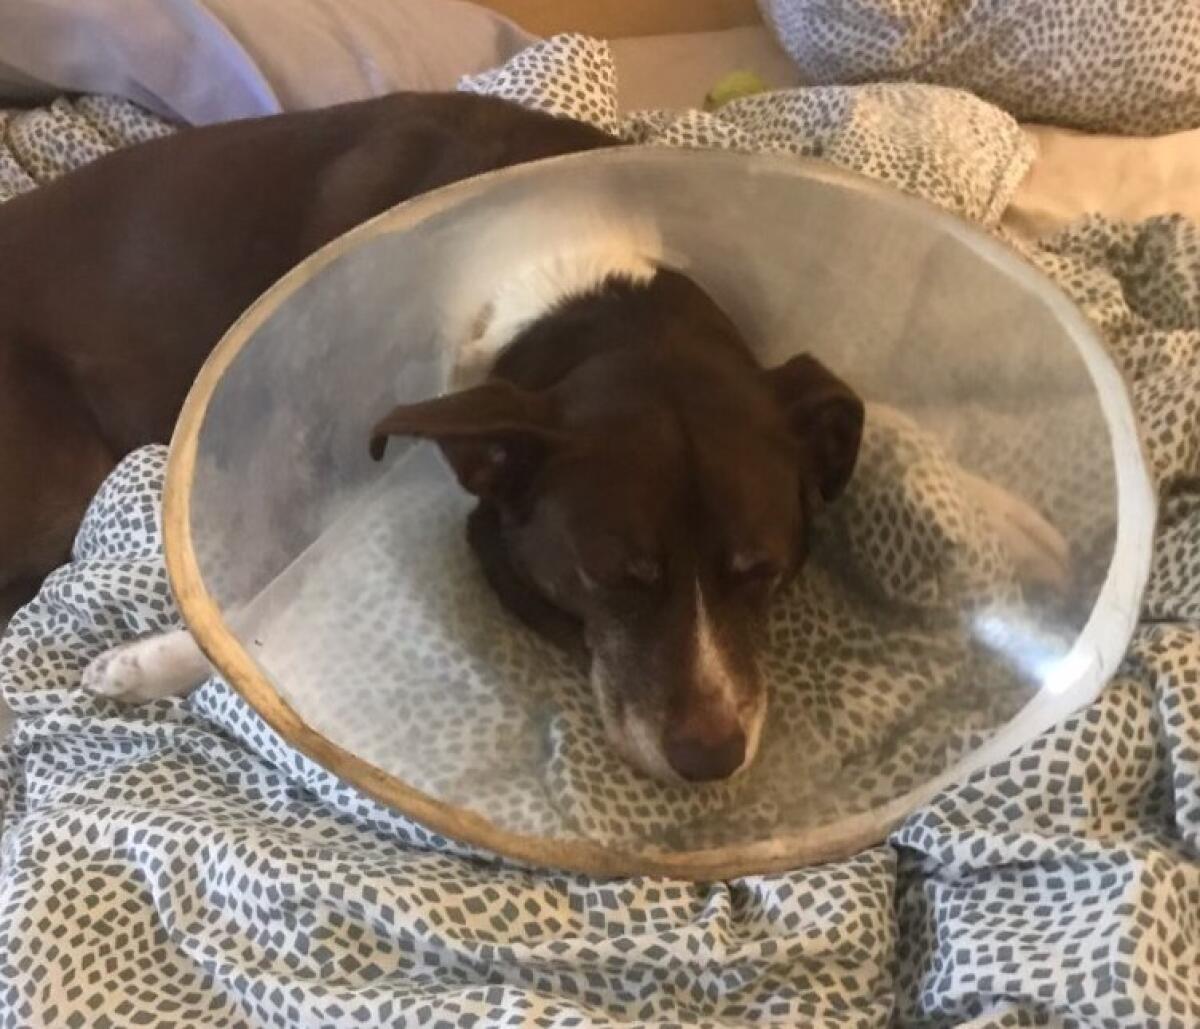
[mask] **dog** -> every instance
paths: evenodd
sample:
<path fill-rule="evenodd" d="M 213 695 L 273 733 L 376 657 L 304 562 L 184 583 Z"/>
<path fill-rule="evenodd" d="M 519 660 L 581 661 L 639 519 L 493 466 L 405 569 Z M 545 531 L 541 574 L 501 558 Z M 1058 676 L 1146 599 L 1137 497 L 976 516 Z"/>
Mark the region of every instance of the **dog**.
<path fill-rule="evenodd" d="M 694 282 L 637 247 L 633 236 L 614 226 L 561 252 L 539 255 L 514 272 L 471 322 L 477 332 L 461 346 L 453 391 L 427 401 L 397 407 L 377 418 L 368 440 L 372 456 L 383 460 L 390 436 L 433 441 L 463 488 L 478 499 L 465 531 L 487 581 L 506 609 L 542 636 L 585 655 L 599 712 L 613 748 L 634 767 L 667 782 L 705 782 L 732 777 L 753 762 L 765 716 L 766 695 L 757 667 L 769 600 L 802 568 L 816 511 L 842 493 L 853 470 L 863 423 L 863 403 L 848 386 L 808 354 L 764 370 L 724 311 Z M 139 700 L 185 692 L 207 673 L 201 654 L 184 632 L 133 643 L 102 657 L 85 673 L 85 686 L 110 697 Z"/>

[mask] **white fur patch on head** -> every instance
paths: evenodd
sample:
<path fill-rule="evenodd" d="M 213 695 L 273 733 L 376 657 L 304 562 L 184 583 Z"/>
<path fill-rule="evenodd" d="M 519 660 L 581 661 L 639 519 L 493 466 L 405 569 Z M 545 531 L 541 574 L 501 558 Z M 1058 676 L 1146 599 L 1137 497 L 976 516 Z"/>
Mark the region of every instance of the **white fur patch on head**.
<path fill-rule="evenodd" d="M 737 777 L 752 763 L 758 749 L 766 711 L 766 694 L 761 696 L 748 721 L 739 710 L 738 691 L 736 677 L 714 633 L 701 586 L 698 580 L 695 585 L 696 607 L 695 652 L 694 674 L 701 689 L 711 693 L 713 703 L 726 704 L 734 711 L 739 711 L 739 718 L 745 737 L 745 749 L 742 763 L 730 778 Z"/>
<path fill-rule="evenodd" d="M 737 706 L 737 692 L 735 678 L 715 636 L 698 579 L 695 585 L 695 654 L 694 675 L 701 689 L 714 695 L 714 699 L 727 704 L 734 710 Z"/>
<path fill-rule="evenodd" d="M 503 273 L 488 276 L 496 282 L 488 297 L 474 303 L 469 314 L 462 312 L 467 321 L 455 357 L 450 386 L 456 390 L 479 384 L 487 376 L 500 354 L 520 332 L 570 299 L 594 293 L 613 279 L 641 285 L 653 280 L 661 254 L 656 233 L 642 225 L 594 216 L 573 218 L 557 225 L 550 242 L 532 225 L 522 255 L 510 254 L 506 265 L 504 253 L 491 255 Z"/>
<path fill-rule="evenodd" d="M 744 731 L 746 736 L 745 753 L 742 765 L 731 778 L 739 776 L 752 764 L 758 752 L 767 709 L 767 699 L 765 693 L 761 693 Z"/>

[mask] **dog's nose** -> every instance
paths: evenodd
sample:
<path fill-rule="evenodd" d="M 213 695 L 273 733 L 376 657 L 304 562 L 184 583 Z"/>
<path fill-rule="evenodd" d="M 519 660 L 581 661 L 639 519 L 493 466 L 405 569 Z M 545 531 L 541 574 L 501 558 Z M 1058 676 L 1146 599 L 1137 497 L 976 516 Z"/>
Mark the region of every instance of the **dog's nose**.
<path fill-rule="evenodd" d="M 684 734 L 667 738 L 664 748 L 667 759 L 672 768 L 684 779 L 691 782 L 703 782 L 725 779 L 732 775 L 743 763 L 746 750 L 746 738 L 740 727 L 735 727 L 731 732 L 715 740 Z"/>

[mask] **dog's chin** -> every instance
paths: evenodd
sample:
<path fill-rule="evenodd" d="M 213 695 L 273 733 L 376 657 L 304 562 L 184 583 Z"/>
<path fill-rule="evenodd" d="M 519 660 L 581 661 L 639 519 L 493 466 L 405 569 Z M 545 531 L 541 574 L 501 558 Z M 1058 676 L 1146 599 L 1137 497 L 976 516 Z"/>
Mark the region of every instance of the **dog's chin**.
<path fill-rule="evenodd" d="M 616 691 L 611 688 L 609 678 L 602 664 L 593 658 L 590 670 L 590 680 L 596 704 L 600 714 L 608 743 L 621 759 L 636 770 L 663 783 L 682 784 L 683 780 L 670 766 L 660 748 L 656 747 L 648 726 L 639 719 L 630 719 L 627 706 L 618 701 Z"/>

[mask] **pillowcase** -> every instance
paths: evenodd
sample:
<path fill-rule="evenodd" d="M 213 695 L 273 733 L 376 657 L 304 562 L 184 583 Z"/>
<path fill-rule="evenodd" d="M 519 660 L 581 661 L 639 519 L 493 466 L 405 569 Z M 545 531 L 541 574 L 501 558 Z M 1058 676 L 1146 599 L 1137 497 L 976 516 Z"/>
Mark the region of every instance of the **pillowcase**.
<path fill-rule="evenodd" d="M 758 0 L 762 13 L 806 80 L 816 84 L 840 84 L 876 80 L 919 81 L 967 89 L 1007 109 L 1020 120 L 1123 134 L 1156 134 L 1200 127 L 1200 4 L 1186 0 L 1159 0 L 1143 4 L 1089 0 L 836 0 Z"/>
<path fill-rule="evenodd" d="M 198 124 L 328 105 L 403 89 L 427 91 L 453 89 L 460 77 L 498 65 L 535 39 L 509 20 L 464 0 L 23 0 L 0 5 L 0 96 L 45 99 L 59 92 L 106 93 L 128 99 L 172 120 Z"/>

